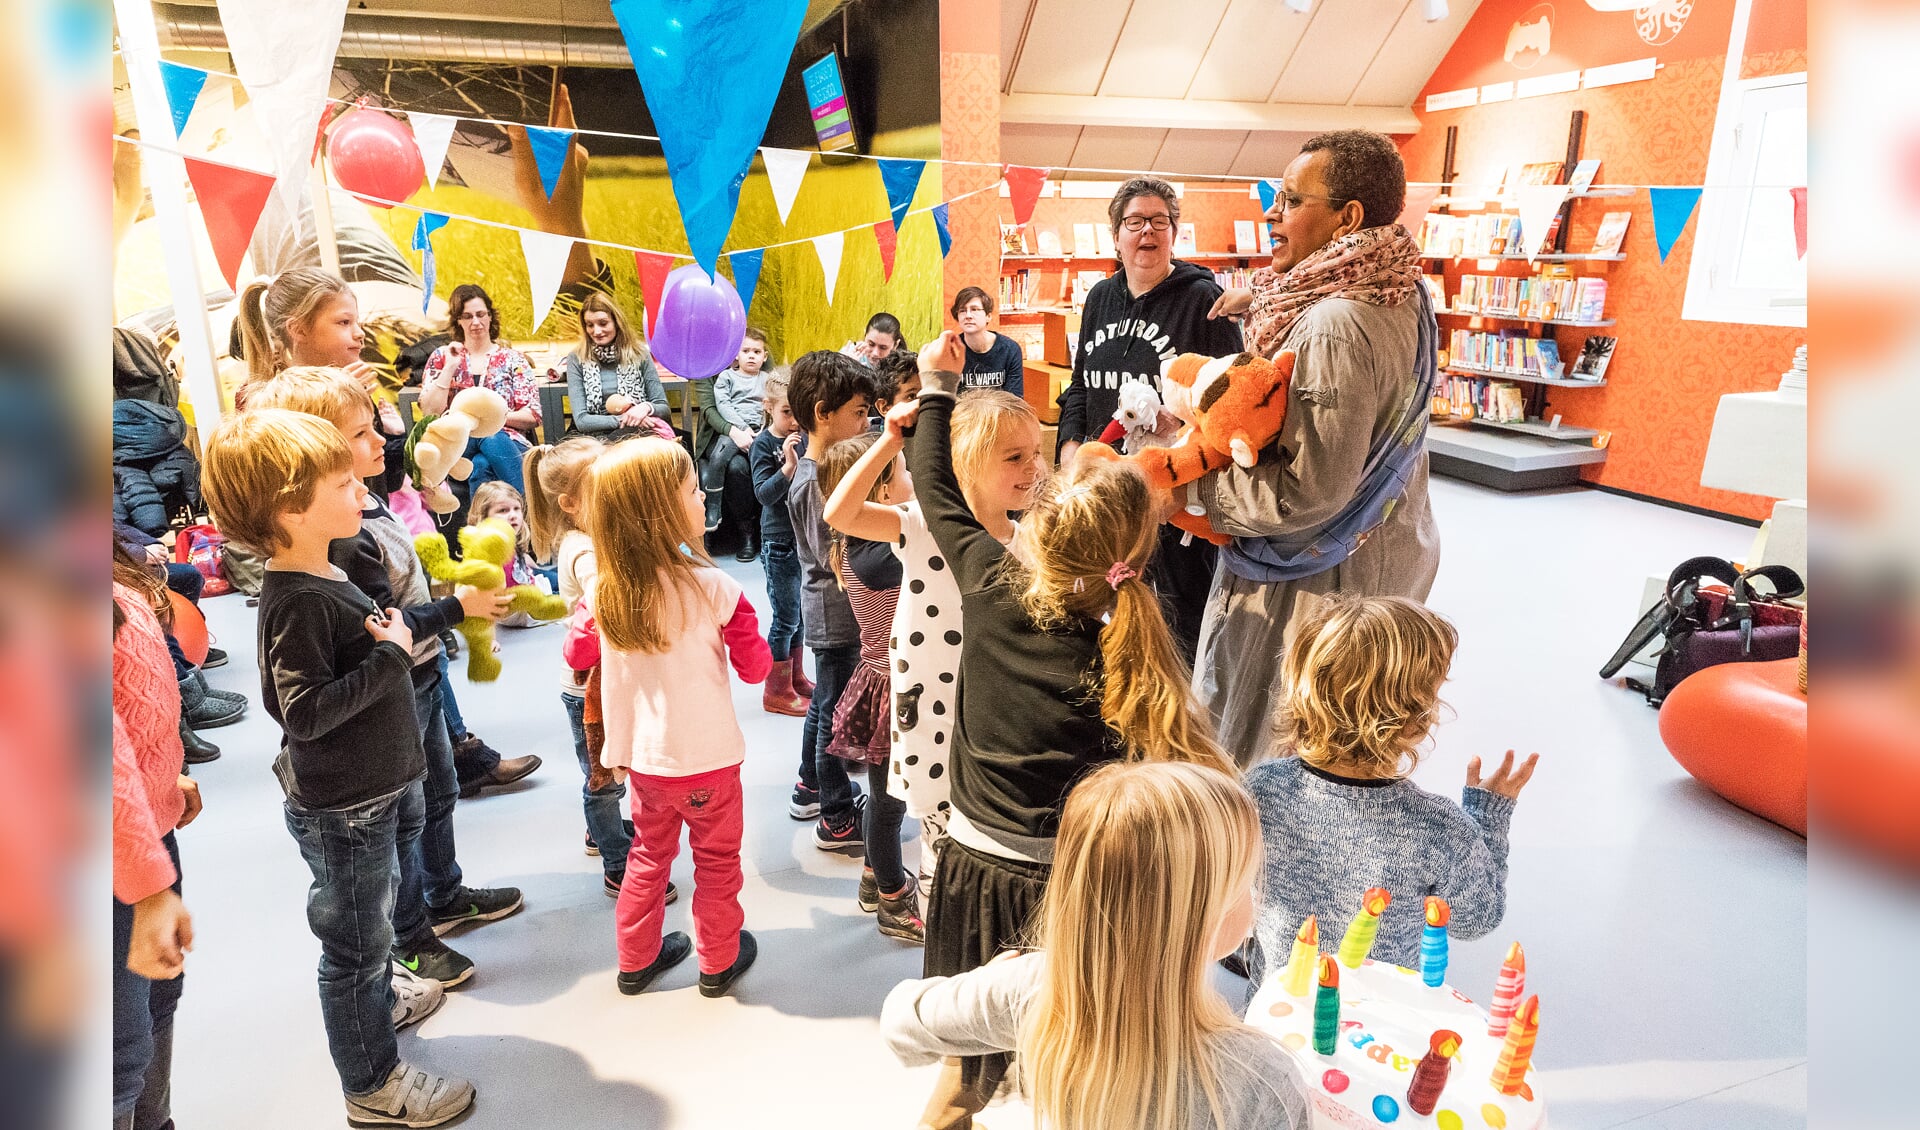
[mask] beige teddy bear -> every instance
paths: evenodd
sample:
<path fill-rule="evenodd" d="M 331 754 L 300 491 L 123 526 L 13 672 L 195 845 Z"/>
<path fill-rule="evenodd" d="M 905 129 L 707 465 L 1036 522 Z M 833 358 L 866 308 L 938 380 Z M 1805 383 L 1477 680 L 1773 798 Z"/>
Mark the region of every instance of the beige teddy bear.
<path fill-rule="evenodd" d="M 445 412 L 421 419 L 415 426 L 407 442 L 408 471 L 430 510 L 440 515 L 456 511 L 459 503 L 445 482 L 450 478 L 465 480 L 473 468 L 464 453 L 470 440 L 494 435 L 504 427 L 509 408 L 504 398 L 493 390 L 475 386 L 456 393 Z"/>

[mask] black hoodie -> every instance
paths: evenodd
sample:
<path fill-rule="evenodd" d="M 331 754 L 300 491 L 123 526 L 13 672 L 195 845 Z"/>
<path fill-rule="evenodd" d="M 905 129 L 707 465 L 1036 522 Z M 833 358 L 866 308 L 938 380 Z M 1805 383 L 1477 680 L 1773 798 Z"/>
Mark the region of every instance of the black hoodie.
<path fill-rule="evenodd" d="M 1085 302 L 1071 381 L 1059 398 L 1058 441 L 1063 444 L 1097 438 L 1118 409 L 1118 388 L 1127 380 L 1142 380 L 1159 391 L 1162 363 L 1184 352 L 1226 357 L 1244 349 L 1240 325 L 1228 318 L 1209 320 L 1206 315 L 1223 291 L 1209 270 L 1175 259 L 1168 277 L 1137 299 L 1130 294 L 1123 270 L 1094 285 Z"/>

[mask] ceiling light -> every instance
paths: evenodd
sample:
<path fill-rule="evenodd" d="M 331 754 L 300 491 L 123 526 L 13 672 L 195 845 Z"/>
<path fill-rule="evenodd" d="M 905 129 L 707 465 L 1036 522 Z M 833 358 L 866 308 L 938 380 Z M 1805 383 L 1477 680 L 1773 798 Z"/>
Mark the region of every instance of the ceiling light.
<path fill-rule="evenodd" d="M 1435 22 L 1445 19 L 1449 14 L 1449 6 L 1447 0 L 1424 0 L 1424 14 L 1427 22 Z"/>

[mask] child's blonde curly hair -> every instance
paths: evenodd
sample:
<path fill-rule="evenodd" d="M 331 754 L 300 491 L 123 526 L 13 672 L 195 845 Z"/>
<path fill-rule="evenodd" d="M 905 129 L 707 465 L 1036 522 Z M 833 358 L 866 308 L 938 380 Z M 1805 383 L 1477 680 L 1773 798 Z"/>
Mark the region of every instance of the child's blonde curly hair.
<path fill-rule="evenodd" d="M 1433 726 L 1441 706 L 1439 690 L 1449 671 L 1458 636 L 1452 624 L 1414 600 L 1400 597 L 1350 597 L 1337 594 L 1324 598 L 1292 625 L 1292 638 L 1282 664 L 1286 690 L 1276 724 L 1280 746 L 1309 764 L 1332 772 L 1359 777 L 1401 777 L 1418 761 L 1418 749 Z"/>

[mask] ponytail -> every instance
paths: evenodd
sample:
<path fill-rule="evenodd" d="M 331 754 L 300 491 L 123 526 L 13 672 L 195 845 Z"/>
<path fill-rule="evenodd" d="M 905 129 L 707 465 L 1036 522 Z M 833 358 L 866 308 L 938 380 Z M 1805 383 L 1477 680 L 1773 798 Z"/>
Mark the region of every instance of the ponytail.
<path fill-rule="evenodd" d="M 263 307 L 265 296 L 271 285 L 265 280 L 257 280 L 245 286 L 239 297 L 239 311 L 236 319 L 241 332 L 241 356 L 248 368 L 247 384 L 268 380 L 278 371 L 278 360 L 275 347 L 266 321 Z"/>
<path fill-rule="evenodd" d="M 293 343 L 288 326 L 309 323 L 319 314 L 322 303 L 335 296 L 351 293 L 342 276 L 316 267 L 296 267 L 283 272 L 270 282 L 258 279 L 243 289 L 238 299 L 242 354 L 248 368 L 249 385 L 269 379 L 285 366 Z"/>
<path fill-rule="evenodd" d="M 523 458 L 523 478 L 526 488 L 524 500 L 532 551 L 539 562 L 550 562 L 561 538 L 569 530 L 580 528 L 559 504 L 559 496 L 564 494 L 582 500 L 585 474 L 606 447 L 598 441 L 576 435 L 557 444 L 543 444 L 530 449 Z"/>
<path fill-rule="evenodd" d="M 1190 762 L 1233 773 L 1233 764 L 1224 756 L 1190 691 L 1190 671 L 1178 654 L 1156 597 L 1145 581 L 1136 576 L 1121 580 L 1115 589 L 1113 609 L 1099 636 L 1103 674 L 1100 709 L 1103 720 L 1120 735 L 1132 755 L 1151 761 Z"/>

